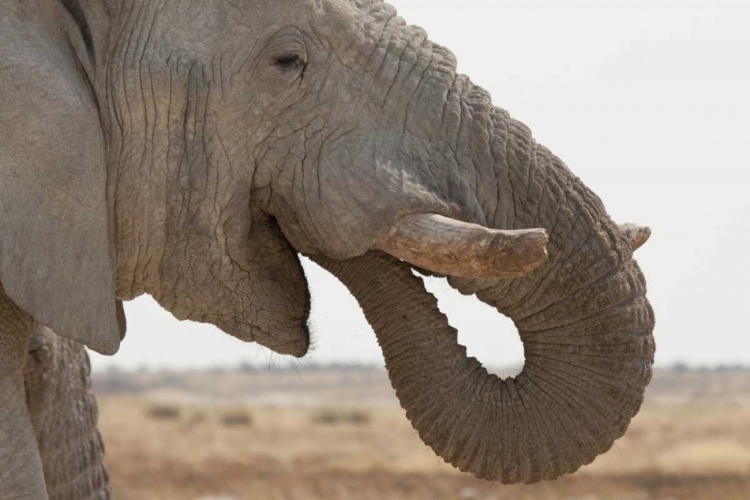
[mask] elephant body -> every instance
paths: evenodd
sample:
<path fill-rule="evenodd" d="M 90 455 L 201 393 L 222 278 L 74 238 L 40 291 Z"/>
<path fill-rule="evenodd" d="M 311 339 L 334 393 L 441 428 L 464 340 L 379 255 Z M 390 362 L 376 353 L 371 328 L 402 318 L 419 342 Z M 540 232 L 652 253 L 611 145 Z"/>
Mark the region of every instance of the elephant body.
<path fill-rule="evenodd" d="M 378 336 L 394 389 L 420 437 L 448 462 L 482 478 L 509 483 L 554 479 L 592 461 L 626 431 L 652 375 L 654 317 L 633 252 L 650 234 L 641 227 L 615 225 L 600 200 L 556 156 L 535 141 L 527 127 L 493 104 L 488 93 L 457 72 L 454 54 L 431 41 L 422 29 L 406 24 L 388 4 L 375 0 L 29 0 L 0 6 L 0 354 L 0 442 L 0 498 L 108 498 L 109 492 L 84 346 L 105 354 L 115 354 L 126 331 L 121 302 L 148 293 L 176 317 L 209 323 L 244 341 L 255 341 L 279 353 L 303 357 L 309 346 L 310 292 L 297 254 L 307 254 L 338 277 L 355 295 Z M 515 321 L 525 346 L 526 366 L 520 376 L 504 380 L 490 374 L 457 343 L 456 335 L 411 270 L 447 276 L 452 286 L 489 304 Z"/>

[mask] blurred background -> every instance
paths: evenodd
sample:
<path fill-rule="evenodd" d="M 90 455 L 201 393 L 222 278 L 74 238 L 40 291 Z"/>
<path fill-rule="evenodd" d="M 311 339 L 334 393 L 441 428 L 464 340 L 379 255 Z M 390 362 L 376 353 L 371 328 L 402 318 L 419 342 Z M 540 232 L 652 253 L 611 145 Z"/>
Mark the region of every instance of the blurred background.
<path fill-rule="evenodd" d="M 656 312 L 657 369 L 643 409 L 626 436 L 608 453 L 576 475 L 553 483 L 509 487 L 475 480 L 440 462 L 412 430 L 390 388 L 379 347 L 357 304 L 341 284 L 309 261 L 303 262 L 312 293 L 314 348 L 304 360 L 282 358 L 259 346 L 242 343 L 207 325 L 178 322 L 146 296 L 126 305 L 128 335 L 115 358 L 91 355 L 101 423 L 115 495 L 122 499 L 337 499 L 341 498 L 554 499 L 750 498 L 750 330 L 748 323 L 750 168 L 747 151 L 750 138 L 750 3 L 746 0 L 433 0 L 391 0 L 403 18 L 428 30 L 431 38 L 456 53 L 460 71 L 491 92 L 494 102 L 528 125 L 538 141 L 548 147 L 603 199 L 613 219 L 651 225 L 655 236 L 636 254 L 649 282 L 649 296 Z M 426 280 L 472 355 L 501 375 L 514 376 L 523 365 L 523 349 L 511 322 L 478 301 L 461 296 L 440 279 Z"/>

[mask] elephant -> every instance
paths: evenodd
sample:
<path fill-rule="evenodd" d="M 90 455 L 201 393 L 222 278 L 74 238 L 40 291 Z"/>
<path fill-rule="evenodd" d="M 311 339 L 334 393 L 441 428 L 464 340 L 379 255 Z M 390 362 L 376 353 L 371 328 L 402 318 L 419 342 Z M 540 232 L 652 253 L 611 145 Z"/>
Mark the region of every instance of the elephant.
<path fill-rule="evenodd" d="M 299 255 L 308 256 L 348 286 L 375 331 L 394 390 L 419 437 L 448 463 L 479 478 L 510 484 L 552 480 L 577 470 L 611 447 L 640 409 L 654 360 L 654 312 L 646 296 L 646 282 L 632 254 L 651 234 L 646 227 L 613 223 L 601 200 L 521 123 L 493 104 L 489 94 L 457 71 L 456 57 L 379 0 L 10 0 L 0 11 L 0 498 L 110 498 L 85 347 L 106 355 L 116 354 L 126 329 L 122 303 L 147 293 L 178 319 L 208 323 L 246 342 L 256 342 L 280 354 L 303 357 L 309 346 L 310 297 Z M 416 272 L 446 277 L 451 286 L 492 306 L 513 321 L 525 346 L 525 368 L 516 378 L 498 378 L 469 356 Z"/>

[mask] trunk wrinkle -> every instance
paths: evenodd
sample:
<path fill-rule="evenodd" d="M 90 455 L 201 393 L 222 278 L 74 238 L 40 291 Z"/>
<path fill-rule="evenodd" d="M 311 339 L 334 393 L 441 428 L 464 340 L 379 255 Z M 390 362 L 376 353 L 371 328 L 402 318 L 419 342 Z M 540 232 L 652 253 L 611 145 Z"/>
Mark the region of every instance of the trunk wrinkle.
<path fill-rule="evenodd" d="M 602 419 L 597 419 L 597 424 L 603 424 L 610 421 L 611 417 L 605 415 L 596 403 L 596 397 L 592 400 L 586 396 L 591 396 L 591 393 L 587 391 L 581 386 L 574 384 L 570 384 L 576 389 L 583 393 L 583 394 L 578 397 L 572 395 L 562 387 L 549 380 L 549 384 L 553 386 L 557 391 L 582 407 L 586 405 L 581 405 L 579 399 L 588 400 L 585 402 L 590 402 L 592 407 L 598 412 Z M 553 379 L 565 381 L 562 377 L 551 371 L 546 370 L 542 367 L 532 362 L 529 363 L 537 367 L 537 369 L 550 375 Z M 606 426 L 602 425 L 602 427 L 607 433 Z M 609 435 L 609 437 L 614 441 L 614 436 Z M 575 405 L 571 407 L 575 410 Z M 595 444 L 593 440 L 591 444 Z"/>
<path fill-rule="evenodd" d="M 559 326 L 544 335 L 521 332 L 526 352 L 526 367 L 518 377 L 504 380 L 487 372 L 476 359 L 467 357 L 465 348 L 457 343 L 457 331 L 449 326 L 432 297 L 407 265 L 377 251 L 343 262 L 321 257 L 313 258 L 340 279 L 356 297 L 377 334 L 395 391 L 422 440 L 449 463 L 481 478 L 509 483 L 552 479 L 574 471 L 608 449 L 624 431 L 643 400 L 643 391 L 653 358 L 652 343 L 640 340 L 647 337 L 652 322 L 647 301 L 640 299 L 646 291 L 634 265 L 624 265 L 597 284 L 570 294 L 560 303 L 574 316 L 583 316 L 570 324 L 589 329 L 587 346 L 543 341 L 557 332 L 571 334 L 569 325 Z M 547 322 L 562 314 L 561 310 L 548 310 Z M 499 310 L 502 297 L 493 297 Z M 599 336 L 589 332 L 599 325 Z M 491 288 L 480 299 L 493 294 Z"/>
<path fill-rule="evenodd" d="M 529 333 L 538 333 L 544 330 L 528 330 L 536 326 L 549 322 L 555 318 L 544 317 L 543 313 L 548 311 L 551 307 L 561 305 L 568 301 L 577 297 L 568 296 L 540 312 L 528 316 L 523 320 L 519 322 L 519 329 L 522 335 Z M 569 327 L 591 318 L 599 316 L 610 310 L 626 304 L 632 303 L 635 299 L 640 297 L 639 292 L 635 291 L 633 294 L 625 297 L 616 303 L 608 304 L 604 309 L 596 311 L 587 316 L 577 319 L 573 322 L 565 324 L 559 324 L 552 327 L 545 328 L 545 330 L 552 330 L 564 327 Z M 528 324 L 521 326 L 520 323 L 539 315 L 541 315 L 543 319 L 534 323 Z M 589 286 L 594 286 L 603 281 L 614 276 L 614 273 L 601 280 L 593 283 Z M 561 312 L 555 315 L 564 314 Z"/>

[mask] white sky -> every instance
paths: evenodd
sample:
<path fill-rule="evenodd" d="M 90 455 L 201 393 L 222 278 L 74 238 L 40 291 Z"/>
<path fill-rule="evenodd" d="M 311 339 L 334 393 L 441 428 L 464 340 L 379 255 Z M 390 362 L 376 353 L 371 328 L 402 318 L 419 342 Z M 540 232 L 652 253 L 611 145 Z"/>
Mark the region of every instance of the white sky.
<path fill-rule="evenodd" d="M 406 20 L 426 28 L 433 40 L 452 49 L 459 59 L 459 70 L 492 93 L 494 102 L 531 127 L 538 141 L 560 156 L 583 181 L 602 197 L 611 215 L 620 222 L 633 221 L 651 225 L 654 237 L 637 255 L 649 283 L 649 295 L 656 312 L 657 363 L 664 366 L 682 360 L 694 365 L 750 362 L 749 294 L 750 144 L 750 4 L 748 0 L 401 0 L 391 0 Z M 245 362 L 261 365 L 289 363 L 260 346 L 240 343 L 210 326 L 178 322 L 147 297 L 125 305 L 130 329 L 120 352 L 113 359 L 92 354 L 93 366 L 194 368 L 234 365 Z M 313 362 L 367 362 L 382 365 L 382 358 L 373 334 L 355 302 L 342 285 L 324 271 L 306 261 L 305 266 L 311 285 L 316 348 L 307 358 Z M 471 354 L 493 367 L 521 364 L 523 350 L 511 323 L 477 301 L 460 296 L 440 280 L 428 283 Z"/>

